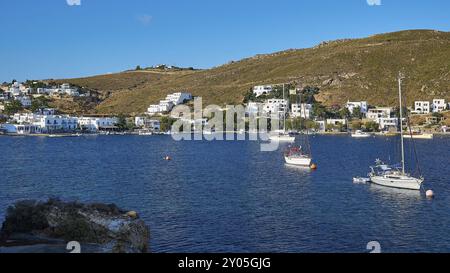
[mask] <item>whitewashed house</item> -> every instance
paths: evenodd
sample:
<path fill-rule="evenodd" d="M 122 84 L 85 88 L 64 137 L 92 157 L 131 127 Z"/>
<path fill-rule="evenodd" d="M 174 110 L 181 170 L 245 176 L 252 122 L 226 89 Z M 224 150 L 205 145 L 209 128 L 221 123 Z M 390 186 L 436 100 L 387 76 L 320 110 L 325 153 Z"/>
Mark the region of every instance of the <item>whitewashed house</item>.
<path fill-rule="evenodd" d="M 115 128 L 118 121 L 118 119 L 114 117 L 105 117 L 101 118 L 93 117 L 81 117 L 79 118 L 78 119 L 78 127 L 91 132 L 97 132 L 102 130 L 106 130 L 113 129 Z"/>
<path fill-rule="evenodd" d="M 178 105 L 182 104 L 188 101 L 192 100 L 192 95 L 193 94 L 189 93 L 177 92 L 179 93 L 175 93 L 167 95 L 166 100 L 167 101 L 171 101 L 175 106 Z"/>
<path fill-rule="evenodd" d="M 306 119 L 310 119 L 311 117 L 312 109 L 312 105 L 310 104 L 306 104 L 302 103 L 304 104 L 291 104 L 291 109 L 290 116 L 296 118 L 301 117 Z"/>
<path fill-rule="evenodd" d="M 433 110 L 434 113 L 441 112 L 446 110 L 447 106 L 445 102 L 445 99 L 434 99 L 433 102 L 432 106 Z"/>
<path fill-rule="evenodd" d="M 154 131 L 160 131 L 161 126 L 161 122 L 158 120 L 151 119 L 147 117 L 135 117 L 135 125 L 138 127 L 148 129 Z"/>
<path fill-rule="evenodd" d="M 390 118 L 393 111 L 393 109 L 389 107 L 376 107 L 378 108 L 369 109 L 367 113 L 367 118 L 377 122 L 379 118 Z"/>
<path fill-rule="evenodd" d="M 398 130 L 399 120 L 398 118 L 380 118 L 376 121 L 379 125 L 379 129 L 383 131 L 396 131 Z"/>
<path fill-rule="evenodd" d="M 18 100 L 21 103 L 24 108 L 28 108 L 31 107 L 32 103 L 31 98 L 27 96 L 19 96 L 14 99 Z"/>
<path fill-rule="evenodd" d="M 346 105 L 346 107 L 352 115 L 354 112 L 355 108 L 359 108 L 362 114 L 366 114 L 368 110 L 368 105 L 367 101 L 353 102 L 348 101 Z"/>
<path fill-rule="evenodd" d="M 428 101 L 415 101 L 414 108 L 413 114 L 429 114 L 430 112 L 430 102 Z"/>
<path fill-rule="evenodd" d="M 169 112 L 173 109 L 174 105 L 174 103 L 172 101 L 168 100 L 161 100 L 159 106 L 159 110 L 161 113 L 165 113 Z"/>
<path fill-rule="evenodd" d="M 257 98 L 258 97 L 262 95 L 266 95 L 271 93 L 273 91 L 273 87 L 270 85 L 262 85 L 260 86 L 254 86 L 253 89 L 253 94 L 255 94 Z"/>
<path fill-rule="evenodd" d="M 347 123 L 346 119 L 327 119 L 326 122 L 327 125 L 331 125 L 336 126 L 340 124 L 342 125 L 346 125 Z"/>
<path fill-rule="evenodd" d="M 287 100 L 283 99 L 270 99 L 266 100 L 263 106 L 263 111 L 266 113 L 270 113 L 268 114 L 282 112 L 286 111 L 287 112 L 288 103 Z"/>

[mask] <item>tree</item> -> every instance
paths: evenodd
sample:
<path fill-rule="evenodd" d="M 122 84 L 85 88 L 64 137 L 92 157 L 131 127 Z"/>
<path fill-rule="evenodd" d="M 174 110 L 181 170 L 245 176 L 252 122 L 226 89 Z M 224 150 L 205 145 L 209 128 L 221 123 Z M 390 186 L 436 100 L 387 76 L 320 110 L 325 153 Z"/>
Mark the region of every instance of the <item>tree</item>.
<path fill-rule="evenodd" d="M 39 110 L 44 108 L 48 108 L 49 106 L 49 102 L 47 98 L 43 97 L 38 97 L 34 99 L 33 99 L 31 107 L 31 111 L 34 112 L 38 111 Z"/>
<path fill-rule="evenodd" d="M 167 132 L 171 130 L 172 126 L 175 121 L 176 120 L 167 116 L 163 116 L 160 121 L 160 131 L 163 132 Z"/>
<path fill-rule="evenodd" d="M 344 119 L 348 119 L 352 116 L 351 115 L 350 111 L 346 108 L 342 108 L 339 112 L 340 118 Z"/>
<path fill-rule="evenodd" d="M 139 65 L 137 65 L 135 70 L 138 71 L 142 70 L 141 66 Z"/>
<path fill-rule="evenodd" d="M 128 129 L 127 121 L 125 116 L 122 114 L 121 113 L 118 117 L 118 122 L 117 120 L 116 126 L 122 131 Z"/>
<path fill-rule="evenodd" d="M 355 107 L 353 110 L 352 117 L 358 119 L 362 119 L 363 115 L 363 114 L 360 107 L 358 106 L 359 107 Z"/>
<path fill-rule="evenodd" d="M 327 116 L 327 111 L 325 107 L 320 103 L 315 103 L 313 106 L 312 113 L 314 117 L 325 119 Z"/>
<path fill-rule="evenodd" d="M 360 120 L 356 120 L 352 122 L 351 125 L 352 130 L 356 131 L 357 130 L 361 130 L 362 126 L 362 122 Z"/>
<path fill-rule="evenodd" d="M 20 101 L 16 100 L 14 100 L 9 103 L 5 105 L 5 111 L 4 109 L 5 114 L 9 115 L 13 115 L 23 110 L 23 107 Z"/>
<path fill-rule="evenodd" d="M 369 121 L 365 123 L 364 127 L 365 127 L 367 131 L 372 132 L 378 132 L 379 130 L 379 124 L 373 121 Z"/>

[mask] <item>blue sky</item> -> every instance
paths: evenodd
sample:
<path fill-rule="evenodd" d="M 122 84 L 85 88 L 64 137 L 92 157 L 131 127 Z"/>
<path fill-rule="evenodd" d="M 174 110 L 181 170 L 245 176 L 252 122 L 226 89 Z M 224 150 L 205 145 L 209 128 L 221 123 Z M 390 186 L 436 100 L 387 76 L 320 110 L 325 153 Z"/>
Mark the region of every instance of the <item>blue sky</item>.
<path fill-rule="evenodd" d="M 276 0 L 81 0 L 81 5 L 68 5 L 66 0 L 1 0 L 0 8 L 0 81 L 76 77 L 122 71 L 139 65 L 146 66 L 163 63 L 180 66 L 191 66 L 199 68 L 207 68 L 261 53 L 268 53 L 285 49 L 310 47 L 322 41 L 343 38 L 364 37 L 372 34 L 409 29 L 435 29 L 445 31 L 450 31 L 450 1 L 444 0 Z M 368 1 L 376 4 L 369 6 Z"/>

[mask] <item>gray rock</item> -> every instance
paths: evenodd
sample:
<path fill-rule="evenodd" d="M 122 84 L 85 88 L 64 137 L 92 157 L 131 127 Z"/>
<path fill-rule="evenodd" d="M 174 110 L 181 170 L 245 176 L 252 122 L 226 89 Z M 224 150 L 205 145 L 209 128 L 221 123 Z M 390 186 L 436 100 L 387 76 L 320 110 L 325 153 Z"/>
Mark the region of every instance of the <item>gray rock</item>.
<path fill-rule="evenodd" d="M 29 236 L 24 245 L 45 245 L 45 238 L 54 249 L 54 240 L 60 240 L 59 244 L 63 242 L 76 241 L 83 245 L 90 246 L 91 252 L 137 253 L 147 252 L 150 234 L 149 229 L 136 213 L 123 211 L 113 204 L 83 204 L 76 202 L 63 202 L 59 200 L 51 200 L 44 202 L 31 200 L 17 202 L 14 206 L 8 207 L 7 215 L 0 232 L 0 245 L 6 245 L 12 241 L 14 246 L 20 245 L 16 239 L 18 234 L 28 234 Z"/>

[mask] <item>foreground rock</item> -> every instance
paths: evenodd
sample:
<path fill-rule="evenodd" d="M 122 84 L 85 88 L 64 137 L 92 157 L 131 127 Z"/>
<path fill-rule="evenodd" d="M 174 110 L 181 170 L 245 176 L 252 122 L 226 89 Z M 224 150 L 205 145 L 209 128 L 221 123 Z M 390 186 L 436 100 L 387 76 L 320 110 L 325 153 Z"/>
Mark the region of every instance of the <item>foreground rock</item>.
<path fill-rule="evenodd" d="M 136 212 L 129 212 L 121 210 L 116 205 L 96 204 L 83 204 L 76 202 L 69 203 L 58 200 L 51 200 L 44 202 L 30 200 L 19 202 L 8 208 L 7 215 L 0 232 L 0 252 L 68 252 L 65 246 L 68 242 L 75 241 L 80 243 L 82 252 L 142 253 L 147 252 L 149 239 L 149 229 L 142 220 L 140 220 Z"/>

